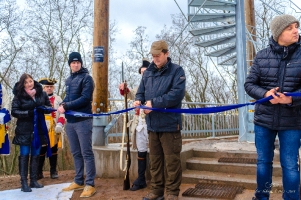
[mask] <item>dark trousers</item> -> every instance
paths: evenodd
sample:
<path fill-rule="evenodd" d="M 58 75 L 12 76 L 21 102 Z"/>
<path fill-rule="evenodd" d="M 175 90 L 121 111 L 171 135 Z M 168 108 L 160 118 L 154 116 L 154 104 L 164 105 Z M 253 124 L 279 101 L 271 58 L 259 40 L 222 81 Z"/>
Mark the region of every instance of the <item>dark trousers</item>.
<path fill-rule="evenodd" d="M 51 148 L 52 156 L 49 157 L 50 169 L 50 173 L 55 173 L 57 170 L 57 158 L 58 148 L 57 144 Z M 47 146 L 43 146 L 40 151 L 40 157 L 39 161 L 38 174 L 42 174 L 45 158 L 47 150 Z"/>
<path fill-rule="evenodd" d="M 151 184 L 151 190 L 154 194 L 162 196 L 164 193 L 164 189 L 166 189 L 166 195 L 170 194 L 178 196 L 179 194 L 182 177 L 182 171 L 181 164 L 180 153 L 182 149 L 182 139 L 180 131 L 174 132 L 153 132 L 149 131 L 149 154 L 150 162 Z"/>

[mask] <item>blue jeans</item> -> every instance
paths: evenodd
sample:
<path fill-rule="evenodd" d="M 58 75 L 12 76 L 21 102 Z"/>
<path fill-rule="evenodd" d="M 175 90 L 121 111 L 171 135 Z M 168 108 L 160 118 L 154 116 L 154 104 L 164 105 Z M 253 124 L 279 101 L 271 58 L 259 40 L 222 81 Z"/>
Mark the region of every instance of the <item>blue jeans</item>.
<path fill-rule="evenodd" d="M 41 147 L 37 149 L 33 148 L 33 146 L 30 146 L 20 145 L 20 154 L 21 156 L 25 156 L 29 155 L 30 151 L 31 152 L 31 156 L 35 156 L 40 155 L 40 151 Z"/>
<path fill-rule="evenodd" d="M 94 154 L 92 150 L 92 119 L 88 119 L 83 121 L 72 123 L 66 123 L 66 131 L 68 138 L 70 146 L 71 152 L 74 158 L 75 174 L 74 182 L 80 185 L 84 185 L 84 164 L 86 168 L 86 185 L 94 186 L 94 179 L 96 175 L 96 171 L 95 164 Z"/>
<path fill-rule="evenodd" d="M 278 136 L 280 144 L 280 160 L 282 168 L 283 196 L 282 194 L 283 200 L 299 200 L 300 174 L 298 164 L 300 142 L 301 130 L 272 130 L 261 126 L 255 125 L 254 132 L 255 130 L 255 143 L 257 151 L 258 158 L 257 159 L 257 188 L 255 192 L 256 198 L 260 200 L 268 200 L 269 198 L 270 192 L 272 185 L 273 159 L 275 146 L 274 147 L 275 138 L 278 132 Z"/>

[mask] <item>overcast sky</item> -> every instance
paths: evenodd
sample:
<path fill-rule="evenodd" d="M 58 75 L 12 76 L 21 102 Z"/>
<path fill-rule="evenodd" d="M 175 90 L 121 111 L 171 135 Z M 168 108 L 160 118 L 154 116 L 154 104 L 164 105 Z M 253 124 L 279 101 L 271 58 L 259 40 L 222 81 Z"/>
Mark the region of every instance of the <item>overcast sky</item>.
<path fill-rule="evenodd" d="M 116 36 L 116 41 L 114 44 L 114 48 L 119 54 L 123 55 L 127 49 L 130 49 L 129 44 L 132 39 L 134 35 L 133 31 L 139 26 L 143 26 L 147 27 L 146 33 L 149 37 L 150 42 L 155 41 L 155 35 L 160 33 L 164 26 L 170 27 L 172 24 L 171 14 L 180 14 L 181 12 L 177 5 L 177 3 L 187 17 L 188 9 L 188 0 L 110 0 L 110 22 L 115 20 L 120 31 Z M 300 0 L 293 0 L 300 9 Z"/>
<path fill-rule="evenodd" d="M 139 26 L 147 27 L 146 32 L 145 32 L 149 37 L 150 42 L 155 41 L 155 35 L 160 33 L 164 26 L 170 27 L 172 24 L 172 19 L 170 15 L 182 13 L 175 2 L 176 1 L 186 16 L 188 11 L 188 0 L 110 0 L 110 21 L 116 21 L 119 32 L 116 36 L 116 41 L 114 44 L 114 48 L 118 53 L 119 55 L 125 53 L 127 49 L 130 49 L 129 44 L 134 37 L 133 31 Z"/>

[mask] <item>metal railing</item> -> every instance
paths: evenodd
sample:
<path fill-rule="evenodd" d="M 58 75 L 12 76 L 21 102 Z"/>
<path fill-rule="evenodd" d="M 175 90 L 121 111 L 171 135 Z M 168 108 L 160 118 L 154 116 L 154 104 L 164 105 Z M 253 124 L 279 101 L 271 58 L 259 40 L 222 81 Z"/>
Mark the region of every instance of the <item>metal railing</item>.
<path fill-rule="evenodd" d="M 212 137 L 227 136 L 234 135 L 238 135 L 239 133 L 238 116 L 238 112 L 236 108 L 235 110 L 231 110 L 223 112 L 210 114 L 182 114 L 182 131 L 181 131 L 183 139 L 187 139 L 191 138 L 192 139 Z M 106 139 L 108 143 L 118 143 L 122 141 L 123 119 L 124 115 L 120 115 L 114 126 L 110 130 Z M 202 103 L 198 102 L 192 103 L 183 103 L 183 107 L 187 107 L 192 104 L 196 107 L 211 107 L 213 106 L 226 105 L 224 104 Z M 132 119 L 134 112 L 130 111 L 129 113 L 129 119 Z M 113 115 L 109 117 L 109 121 L 117 116 Z M 112 101 L 120 101 L 120 105 L 123 100 L 115 99 Z M 131 107 L 131 103 L 129 103 L 129 107 Z"/>

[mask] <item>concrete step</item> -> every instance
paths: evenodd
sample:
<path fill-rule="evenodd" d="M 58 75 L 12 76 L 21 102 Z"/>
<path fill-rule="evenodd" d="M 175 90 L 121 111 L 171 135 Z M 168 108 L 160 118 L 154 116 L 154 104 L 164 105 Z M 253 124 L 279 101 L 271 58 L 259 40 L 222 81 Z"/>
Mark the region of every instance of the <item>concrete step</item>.
<path fill-rule="evenodd" d="M 257 159 L 257 155 L 256 151 L 249 151 L 237 150 L 229 151 L 231 150 L 223 151 L 214 150 L 200 149 L 194 149 L 193 153 L 193 157 L 212 158 L 219 158 L 223 157 L 232 158 L 248 158 Z M 276 163 L 280 161 L 278 148 L 277 150 L 274 151 L 274 163 Z"/>
<path fill-rule="evenodd" d="M 256 173 L 256 164 L 252 164 L 234 163 L 228 163 L 218 162 L 218 158 L 210 158 L 196 157 L 192 157 L 194 158 L 187 159 L 186 162 L 186 169 L 191 170 L 208 171 L 215 172 L 219 172 L 231 174 L 240 174 L 255 175 Z M 274 162 L 273 167 L 273 175 L 277 177 L 281 177 L 282 176 L 282 172 L 281 167 L 279 162 Z"/>
<path fill-rule="evenodd" d="M 241 186 L 245 188 L 246 189 L 255 190 L 256 188 L 256 175 L 250 175 L 238 174 L 228 173 L 216 172 L 208 171 L 188 170 L 184 170 L 182 174 L 182 183 L 187 183 L 191 184 L 204 183 L 226 184 L 237 186 Z M 278 190 L 276 191 L 280 191 L 282 187 L 282 177 L 274 177 L 274 175 L 272 179 L 273 181 L 273 191 Z"/>

